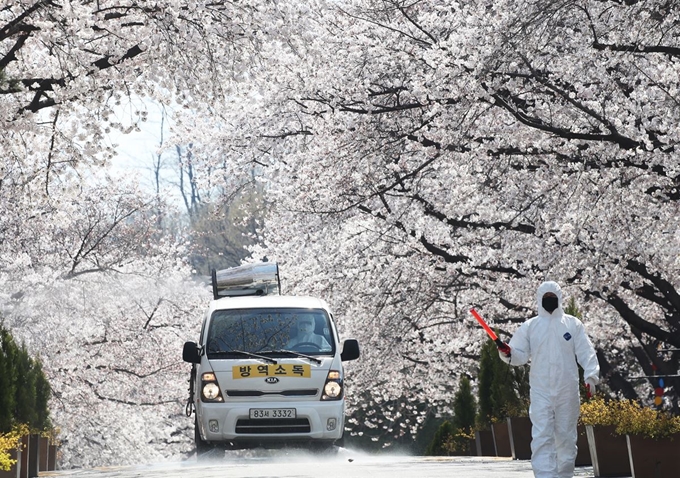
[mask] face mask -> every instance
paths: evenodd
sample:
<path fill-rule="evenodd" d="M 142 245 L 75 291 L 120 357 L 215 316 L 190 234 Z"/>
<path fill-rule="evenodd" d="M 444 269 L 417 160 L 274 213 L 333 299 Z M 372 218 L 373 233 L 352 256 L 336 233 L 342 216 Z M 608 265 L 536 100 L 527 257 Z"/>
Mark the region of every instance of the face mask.
<path fill-rule="evenodd" d="M 547 311 L 552 314 L 552 312 L 558 308 L 558 301 L 557 297 L 548 296 L 544 296 L 542 299 L 542 307 Z"/>

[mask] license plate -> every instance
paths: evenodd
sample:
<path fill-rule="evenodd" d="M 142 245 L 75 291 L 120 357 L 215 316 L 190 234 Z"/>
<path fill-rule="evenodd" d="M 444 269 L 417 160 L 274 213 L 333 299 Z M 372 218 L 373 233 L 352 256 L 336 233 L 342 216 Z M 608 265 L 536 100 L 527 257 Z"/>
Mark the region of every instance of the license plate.
<path fill-rule="evenodd" d="M 250 419 L 275 419 L 292 418 L 296 418 L 296 408 L 275 408 L 273 409 L 250 409 L 249 412 Z"/>

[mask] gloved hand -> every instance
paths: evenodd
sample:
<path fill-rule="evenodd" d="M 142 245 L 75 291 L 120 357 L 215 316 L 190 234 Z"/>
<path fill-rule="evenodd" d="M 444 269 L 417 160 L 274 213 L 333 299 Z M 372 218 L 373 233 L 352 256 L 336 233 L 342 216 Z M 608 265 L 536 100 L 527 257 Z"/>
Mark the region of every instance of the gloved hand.
<path fill-rule="evenodd" d="M 498 345 L 499 356 L 504 362 L 509 364 L 511 360 L 511 349 L 509 345 L 501 342 L 502 343 Z"/>
<path fill-rule="evenodd" d="M 592 378 L 587 378 L 585 381 L 585 385 L 589 396 L 594 396 L 596 392 L 596 381 Z"/>

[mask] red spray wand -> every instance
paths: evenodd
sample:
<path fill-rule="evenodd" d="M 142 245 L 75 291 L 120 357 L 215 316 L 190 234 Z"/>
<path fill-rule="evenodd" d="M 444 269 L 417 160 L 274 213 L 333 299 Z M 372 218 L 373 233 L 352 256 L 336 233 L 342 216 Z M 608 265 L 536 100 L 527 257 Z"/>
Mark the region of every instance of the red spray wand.
<path fill-rule="evenodd" d="M 477 321 L 482 326 L 489 336 L 496 344 L 499 350 L 508 356 L 510 356 L 511 349 L 506 343 L 502 342 L 484 320 L 477 312 L 473 307 L 470 311 Z"/>

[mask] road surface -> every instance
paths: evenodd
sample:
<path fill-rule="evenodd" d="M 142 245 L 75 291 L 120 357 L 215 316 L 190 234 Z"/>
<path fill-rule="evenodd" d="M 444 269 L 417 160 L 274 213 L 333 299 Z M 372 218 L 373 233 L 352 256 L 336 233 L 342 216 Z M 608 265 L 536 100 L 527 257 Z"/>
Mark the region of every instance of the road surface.
<path fill-rule="evenodd" d="M 321 458 L 317 456 L 286 452 L 272 453 L 266 456 L 234 457 L 228 456 L 222 460 L 197 463 L 195 458 L 180 462 L 133 466 L 41 472 L 39 477 L 110 478 L 237 478 L 449 478 L 453 477 L 476 478 L 533 478 L 530 463 L 525 461 L 491 457 L 428 457 L 396 455 L 373 455 L 341 449 L 336 456 Z M 593 478 L 592 467 L 578 467 L 574 475 L 579 478 Z"/>

